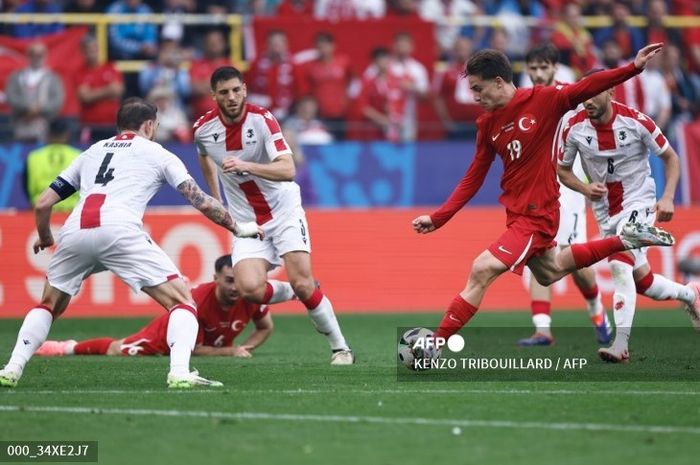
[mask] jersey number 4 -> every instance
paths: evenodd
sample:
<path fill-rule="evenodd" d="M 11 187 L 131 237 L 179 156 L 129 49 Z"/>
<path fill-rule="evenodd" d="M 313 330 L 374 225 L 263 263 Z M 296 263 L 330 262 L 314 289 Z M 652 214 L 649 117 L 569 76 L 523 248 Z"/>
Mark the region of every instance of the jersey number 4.
<path fill-rule="evenodd" d="M 114 154 L 111 152 L 106 154 L 102 162 L 95 179 L 95 184 L 100 184 L 105 185 L 114 179 L 114 168 L 109 168 L 109 164 Z"/>

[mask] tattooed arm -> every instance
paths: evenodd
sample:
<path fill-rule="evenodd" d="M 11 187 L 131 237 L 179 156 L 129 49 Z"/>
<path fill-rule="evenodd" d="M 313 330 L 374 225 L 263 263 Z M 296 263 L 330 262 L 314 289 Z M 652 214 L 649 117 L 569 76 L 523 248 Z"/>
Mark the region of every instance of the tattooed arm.
<path fill-rule="evenodd" d="M 235 235 L 239 237 L 258 237 L 262 239 L 264 234 L 261 228 L 254 223 L 247 223 L 239 224 L 235 222 L 225 207 L 217 200 L 203 192 L 194 180 L 190 178 L 178 185 L 177 189 L 192 205 L 213 222 L 222 226 L 230 231 Z"/>

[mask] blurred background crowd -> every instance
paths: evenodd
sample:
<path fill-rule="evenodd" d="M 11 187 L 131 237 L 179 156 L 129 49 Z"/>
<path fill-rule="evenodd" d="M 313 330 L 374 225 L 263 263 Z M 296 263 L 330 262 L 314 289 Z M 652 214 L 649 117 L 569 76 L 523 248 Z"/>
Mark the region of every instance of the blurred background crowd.
<path fill-rule="evenodd" d="M 138 94 L 158 104 L 161 118 L 158 141 L 190 142 L 192 122 L 211 108 L 208 77 L 218 66 L 232 64 L 245 71 L 249 102 L 270 108 L 297 144 L 322 144 L 342 140 L 384 140 L 406 143 L 418 139 L 454 139 L 474 137 L 474 122 L 480 113 L 462 76 L 465 61 L 474 51 L 488 47 L 502 50 L 513 61 L 518 85 L 529 85 L 522 61 L 530 46 L 549 40 L 560 50 L 561 60 L 557 80 L 571 82 L 593 67 L 615 67 L 627 61 L 647 42 L 665 42 L 664 53 L 640 78 L 618 90 L 617 99 L 646 112 L 673 138 L 675 125 L 698 118 L 700 106 L 700 2 L 687 0 L 590 0 L 586 1 L 528 0 L 242 0 L 198 2 L 193 0 L 77 0 L 71 1 L 7 0 L 0 2 L 3 13 L 65 13 L 142 14 L 165 13 L 165 21 L 109 23 L 105 55 L 99 53 L 100 41 L 93 24 L 19 22 L 6 18 L 0 24 L 3 49 L 22 54 L 5 63 L 0 98 L 3 132 L 17 142 L 46 142 L 51 121 L 59 117 L 66 123 L 69 139 L 85 143 L 112 135 L 115 112 L 121 99 Z M 241 15 L 240 31 L 226 22 L 194 24 L 182 20 L 186 14 Z M 54 47 L 47 37 L 73 37 L 75 47 Z M 238 32 L 241 41 L 230 40 Z"/>

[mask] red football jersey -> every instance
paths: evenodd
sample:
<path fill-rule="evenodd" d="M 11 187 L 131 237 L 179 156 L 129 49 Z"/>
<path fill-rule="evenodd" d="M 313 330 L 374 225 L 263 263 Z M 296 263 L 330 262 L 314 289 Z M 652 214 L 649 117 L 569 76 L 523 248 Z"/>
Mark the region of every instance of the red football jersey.
<path fill-rule="evenodd" d="M 568 111 L 589 98 L 641 72 L 632 63 L 627 66 L 595 73 L 573 84 L 517 89 L 513 97 L 507 105 L 482 115 L 477 121 L 478 130 L 475 157 L 467 172 L 446 202 L 431 217 L 434 225 L 439 228 L 452 217 L 480 188 L 496 154 L 500 155 L 505 169 L 501 181 L 502 194 L 499 200 L 510 213 L 534 216 L 542 216 L 559 209 L 559 190 L 556 174 L 555 140 L 560 118 Z"/>
<path fill-rule="evenodd" d="M 226 308 L 221 307 L 215 295 L 216 283 L 210 282 L 198 286 L 191 291 L 197 306 L 199 326 L 199 332 L 196 344 L 215 347 L 228 347 L 232 345 L 235 337 L 241 333 L 250 320 L 258 320 L 264 317 L 268 312 L 268 306 L 250 303 L 240 298 L 232 307 Z"/>

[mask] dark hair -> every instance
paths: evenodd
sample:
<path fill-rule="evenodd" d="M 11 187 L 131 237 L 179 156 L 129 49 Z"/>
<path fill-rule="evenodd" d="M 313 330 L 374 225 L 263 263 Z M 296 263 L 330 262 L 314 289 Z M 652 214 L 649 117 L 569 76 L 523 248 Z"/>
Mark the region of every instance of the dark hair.
<path fill-rule="evenodd" d="M 224 255 L 220 257 L 215 261 L 215 271 L 216 273 L 220 273 L 223 269 L 225 267 L 232 267 L 232 262 L 231 255 Z"/>
<path fill-rule="evenodd" d="M 314 44 L 315 43 L 321 42 L 334 43 L 334 39 L 333 35 L 328 32 L 322 31 L 324 32 L 320 32 L 315 36 L 314 40 Z"/>
<path fill-rule="evenodd" d="M 212 74 L 210 80 L 210 85 L 212 90 L 216 90 L 216 86 L 219 82 L 231 80 L 236 78 L 243 82 L 243 76 L 240 70 L 234 67 L 230 66 L 224 66 L 216 69 Z"/>
<path fill-rule="evenodd" d="M 529 63 L 541 61 L 540 62 L 555 64 L 559 63 L 559 50 L 551 43 L 547 42 L 539 45 L 535 46 L 528 51 L 525 57 L 525 62 Z"/>
<path fill-rule="evenodd" d="M 59 117 L 59 118 L 50 121 L 49 126 L 49 136 L 54 137 L 60 137 L 66 135 L 71 131 L 69 125 L 65 119 Z"/>
<path fill-rule="evenodd" d="M 372 60 L 375 60 L 380 57 L 387 56 L 391 53 L 389 51 L 387 48 L 383 47 L 377 47 L 372 50 L 371 55 Z"/>
<path fill-rule="evenodd" d="M 465 69 L 465 75 L 469 75 L 478 76 L 486 80 L 494 79 L 500 76 L 506 83 L 511 83 L 513 78 L 513 72 L 509 61 L 505 54 L 495 49 L 484 49 L 474 54 L 467 62 Z"/>
<path fill-rule="evenodd" d="M 130 97 L 123 101 L 117 113 L 117 127 L 120 131 L 127 130 L 138 130 L 144 122 L 157 119 L 157 108 L 154 104 L 139 97 Z"/>

